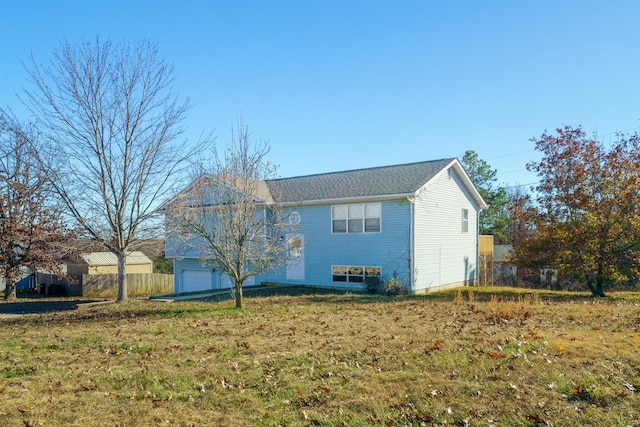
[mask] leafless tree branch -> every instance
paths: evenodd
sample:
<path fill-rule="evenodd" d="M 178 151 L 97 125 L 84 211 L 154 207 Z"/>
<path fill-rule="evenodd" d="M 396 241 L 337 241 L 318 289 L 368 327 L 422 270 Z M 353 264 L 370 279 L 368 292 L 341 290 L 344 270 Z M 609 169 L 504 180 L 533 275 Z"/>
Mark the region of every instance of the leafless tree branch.
<path fill-rule="evenodd" d="M 80 225 L 84 233 L 102 244 L 117 256 L 119 261 L 118 300 L 127 300 L 126 277 L 123 272 L 126 254 L 133 250 L 140 238 L 159 232 L 157 217 L 161 202 L 176 193 L 177 185 L 182 186 L 193 157 L 205 143 L 190 146 L 180 139 L 183 132 L 182 123 L 190 107 L 189 100 L 180 101 L 171 88 L 174 79 L 172 67 L 159 57 L 157 44 L 147 41 L 134 46 L 97 39 L 77 45 L 64 41 L 55 53 L 49 65 L 39 65 L 33 56 L 25 68 L 34 87 L 24 90 L 24 101 L 38 120 L 38 124 L 45 134 L 47 144 L 39 155 L 52 159 L 52 168 L 46 176 L 66 206 L 68 216 Z"/>

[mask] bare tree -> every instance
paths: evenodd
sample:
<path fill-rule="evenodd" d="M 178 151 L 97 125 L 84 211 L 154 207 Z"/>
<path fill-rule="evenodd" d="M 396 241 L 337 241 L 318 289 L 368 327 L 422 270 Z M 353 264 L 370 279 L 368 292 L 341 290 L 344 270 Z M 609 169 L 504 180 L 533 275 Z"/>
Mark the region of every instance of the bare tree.
<path fill-rule="evenodd" d="M 48 148 L 40 154 L 54 159 L 48 178 L 63 202 L 70 216 L 90 238 L 94 239 L 118 257 L 118 301 L 128 300 L 125 270 L 126 255 L 134 249 L 138 240 L 161 228 L 154 221 L 161 201 L 174 192 L 174 186 L 184 172 L 195 149 L 186 148 L 184 141 L 178 141 L 183 131 L 181 124 L 189 107 L 189 100 L 180 102 L 172 90 L 173 68 L 158 56 L 157 44 L 145 41 L 135 46 L 96 39 L 74 46 L 64 40 L 48 66 L 39 65 L 33 57 L 25 66 L 34 88 L 25 90 L 25 102 L 38 119 L 47 138 Z"/>
<path fill-rule="evenodd" d="M 66 257 L 71 247 L 72 235 L 65 227 L 52 201 L 52 191 L 36 162 L 32 144 L 36 141 L 36 134 L 29 128 L 25 128 L 9 115 L 0 110 L 0 272 L 5 282 L 5 299 L 16 299 L 15 283 L 19 278 L 21 268 L 27 267 L 34 272 L 39 269 L 62 275 L 61 263 Z"/>
<path fill-rule="evenodd" d="M 275 177 L 276 167 L 264 159 L 270 148 L 265 141 L 250 142 L 248 128 L 240 122 L 230 144 L 221 156 L 215 152 L 213 165 L 194 180 L 192 184 L 182 192 L 167 205 L 168 225 L 168 239 L 178 253 L 193 254 L 204 264 L 210 265 L 230 278 L 234 285 L 232 289 L 236 307 L 243 308 L 243 285 L 248 278 L 279 268 L 286 262 L 287 246 L 284 240 L 286 234 L 293 232 L 292 227 L 287 220 L 284 206 L 268 186 L 268 180 Z"/>

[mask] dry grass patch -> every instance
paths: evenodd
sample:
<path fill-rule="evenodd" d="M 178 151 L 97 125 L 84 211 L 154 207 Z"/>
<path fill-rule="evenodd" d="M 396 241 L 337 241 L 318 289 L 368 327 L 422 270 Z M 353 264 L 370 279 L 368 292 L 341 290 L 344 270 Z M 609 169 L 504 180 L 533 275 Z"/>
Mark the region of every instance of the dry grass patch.
<path fill-rule="evenodd" d="M 459 425 L 464 426 L 563 425 L 636 426 L 640 417 L 640 302 L 625 300 L 552 301 L 536 295 L 492 296 L 466 291 L 436 299 L 429 297 L 386 298 L 360 295 L 309 295 L 248 298 L 245 311 L 234 310 L 230 301 L 166 303 L 142 301 L 85 308 L 71 312 L 4 320 L 0 335 L 0 425 L 46 426 L 265 425 Z"/>

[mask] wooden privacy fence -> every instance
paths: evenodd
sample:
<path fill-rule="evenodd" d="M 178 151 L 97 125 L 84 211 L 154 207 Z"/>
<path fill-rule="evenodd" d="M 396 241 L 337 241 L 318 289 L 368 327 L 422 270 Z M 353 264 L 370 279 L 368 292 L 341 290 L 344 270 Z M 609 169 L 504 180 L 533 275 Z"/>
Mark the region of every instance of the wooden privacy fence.
<path fill-rule="evenodd" d="M 494 235 L 479 235 L 479 255 L 481 264 L 480 267 L 480 284 L 485 286 L 494 284 L 494 279 L 493 275 L 494 269 Z M 487 276 L 489 272 L 490 277 Z"/>
<path fill-rule="evenodd" d="M 168 294 L 174 292 L 174 282 L 172 274 L 150 273 L 126 274 L 128 295 L 132 296 L 139 295 L 149 295 Z M 103 297 L 101 298 L 117 297 L 118 292 L 117 279 L 117 274 L 101 274 L 99 275 L 82 275 L 82 280 L 80 285 L 81 291 L 81 295 L 85 297 Z"/>

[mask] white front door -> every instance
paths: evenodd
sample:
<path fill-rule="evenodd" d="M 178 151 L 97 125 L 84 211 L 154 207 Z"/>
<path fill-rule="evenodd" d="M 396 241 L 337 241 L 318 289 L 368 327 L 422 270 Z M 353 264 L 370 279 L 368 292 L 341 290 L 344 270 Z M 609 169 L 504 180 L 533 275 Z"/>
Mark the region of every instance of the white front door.
<path fill-rule="evenodd" d="M 305 280 L 304 244 L 304 236 L 301 234 L 296 234 L 294 235 L 288 235 L 287 238 L 288 251 L 287 260 L 286 276 L 287 280 Z"/>

